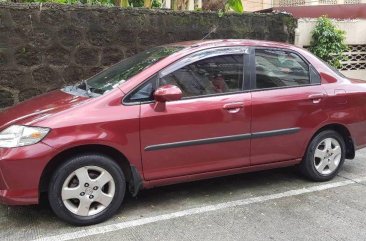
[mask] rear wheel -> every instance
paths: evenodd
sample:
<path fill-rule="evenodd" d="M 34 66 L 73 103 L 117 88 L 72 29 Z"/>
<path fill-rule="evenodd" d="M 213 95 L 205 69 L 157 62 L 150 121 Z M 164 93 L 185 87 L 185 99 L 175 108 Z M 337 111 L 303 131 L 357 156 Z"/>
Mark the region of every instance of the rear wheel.
<path fill-rule="evenodd" d="M 119 208 L 124 198 L 126 187 L 124 174 L 119 167 L 113 160 L 106 156 L 98 154 L 87 154 L 74 157 L 69 159 L 55 171 L 50 182 L 48 195 L 51 207 L 55 214 L 63 220 L 75 225 L 89 225 L 101 222 L 112 216 Z"/>
<path fill-rule="evenodd" d="M 317 181 L 326 181 L 330 180 L 335 176 L 336 176 L 344 162 L 345 158 L 346 149 L 344 140 L 341 135 L 336 132 L 332 130 L 327 130 L 321 132 L 315 136 L 312 140 L 309 145 L 304 159 L 300 165 L 300 170 L 304 175 L 312 180 Z"/>

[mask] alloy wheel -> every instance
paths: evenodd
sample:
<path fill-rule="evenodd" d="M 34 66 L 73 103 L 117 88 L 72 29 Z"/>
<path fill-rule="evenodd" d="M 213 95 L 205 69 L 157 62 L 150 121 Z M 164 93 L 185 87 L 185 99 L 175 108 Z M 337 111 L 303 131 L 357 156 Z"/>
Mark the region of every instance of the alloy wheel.
<path fill-rule="evenodd" d="M 329 175 L 336 171 L 341 161 L 342 157 L 342 149 L 340 143 L 334 138 L 327 138 L 323 140 L 317 145 L 317 146 L 315 150 L 313 162 L 314 162 L 315 170 L 316 168 L 317 172 L 323 175 Z"/>
<path fill-rule="evenodd" d="M 61 193 L 62 201 L 67 209 L 74 214 L 81 216 L 90 216 L 98 214 L 108 207 L 112 201 L 114 197 L 116 189 L 116 184 L 111 174 L 103 168 L 95 166 L 85 166 L 76 170 L 69 175 L 64 182 Z"/>

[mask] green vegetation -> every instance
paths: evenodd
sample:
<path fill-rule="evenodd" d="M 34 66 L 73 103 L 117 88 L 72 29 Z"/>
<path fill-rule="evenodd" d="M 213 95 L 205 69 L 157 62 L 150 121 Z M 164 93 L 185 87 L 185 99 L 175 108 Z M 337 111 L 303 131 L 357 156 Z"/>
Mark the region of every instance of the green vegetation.
<path fill-rule="evenodd" d="M 30 3 L 43 3 L 48 2 L 52 3 L 65 4 L 81 4 L 98 5 L 102 5 L 111 6 L 115 5 L 114 1 L 112 0 L 24 0 L 21 2 Z"/>
<path fill-rule="evenodd" d="M 320 58 L 322 59 L 331 65 L 337 68 L 341 68 L 342 66 L 341 61 L 346 60 L 346 57 L 344 53 L 348 48 L 345 42 L 345 32 L 336 28 L 329 18 L 322 16 L 317 21 L 315 28 L 312 33 L 312 39 L 310 47 L 310 51 Z"/>
<path fill-rule="evenodd" d="M 130 6 L 133 7 L 143 7 L 144 5 L 144 0 L 130 0 L 128 1 Z"/>
<path fill-rule="evenodd" d="M 153 0 L 152 3 L 152 8 L 161 8 L 162 5 L 161 2 L 160 2 L 157 0 Z"/>
<path fill-rule="evenodd" d="M 134 7 L 157 8 L 161 8 L 163 0 L 0 0 L 0 2 L 12 2 L 35 3 L 46 3 L 44 2 L 63 4 L 82 4 L 95 5 L 114 6 L 125 7 L 123 8 L 130 7 Z M 219 15 L 223 15 L 226 11 L 234 11 L 238 13 L 242 13 L 244 8 L 241 0 L 223 0 L 223 3 L 225 3 L 225 8 L 219 11 Z M 175 10 L 187 10 L 188 6 L 188 0 L 172 0 L 172 8 Z M 196 11 L 202 11 L 202 9 L 196 9 Z M 204 10 L 210 10 L 209 8 Z"/>
<path fill-rule="evenodd" d="M 228 0 L 225 6 L 226 10 L 229 10 L 230 9 L 238 13 L 242 13 L 244 10 L 243 5 L 241 0 Z"/>

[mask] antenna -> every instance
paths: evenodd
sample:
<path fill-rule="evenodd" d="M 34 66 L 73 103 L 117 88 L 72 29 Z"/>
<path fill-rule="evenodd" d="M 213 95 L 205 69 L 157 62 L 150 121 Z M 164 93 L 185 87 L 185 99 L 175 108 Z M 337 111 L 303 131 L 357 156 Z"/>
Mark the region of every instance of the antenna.
<path fill-rule="evenodd" d="M 201 40 L 203 40 L 210 36 L 211 34 L 216 32 L 218 27 L 214 25 L 211 29 L 209 33 L 204 36 Z"/>

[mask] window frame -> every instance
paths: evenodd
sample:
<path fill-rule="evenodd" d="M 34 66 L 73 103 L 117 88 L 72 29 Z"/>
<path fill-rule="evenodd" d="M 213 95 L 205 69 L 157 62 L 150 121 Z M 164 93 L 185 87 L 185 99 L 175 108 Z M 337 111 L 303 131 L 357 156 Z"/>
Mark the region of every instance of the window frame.
<path fill-rule="evenodd" d="M 298 52 L 293 50 L 284 48 L 276 47 L 254 47 L 254 51 L 252 55 L 251 54 L 252 59 L 251 63 L 254 65 L 250 68 L 253 72 L 251 80 L 251 91 L 264 91 L 280 89 L 294 88 L 298 88 L 312 86 L 321 85 L 321 78 L 319 73 L 313 65 L 304 57 Z M 308 66 L 309 78 L 310 82 L 309 84 L 299 85 L 287 86 L 283 86 L 268 88 L 257 88 L 256 86 L 257 82 L 256 75 L 256 50 L 259 49 L 268 50 L 279 51 L 283 51 L 292 53 L 296 55 Z M 313 81 L 310 73 L 312 68 L 313 72 L 320 77 L 320 82 L 318 83 Z"/>
<path fill-rule="evenodd" d="M 196 99 L 208 97 L 213 97 L 225 95 L 237 94 L 249 92 L 251 91 L 251 86 L 249 76 L 250 78 L 250 69 L 248 68 L 250 59 L 250 57 L 253 53 L 252 47 L 246 46 L 242 46 L 238 46 L 216 47 L 203 50 L 192 53 L 174 62 L 153 74 L 133 89 L 123 98 L 122 103 L 124 105 L 135 105 L 148 104 L 155 103 L 155 100 L 144 101 L 126 102 L 130 95 L 157 76 L 155 86 L 157 86 L 161 78 L 173 72 L 190 64 L 209 58 L 227 55 L 242 55 L 243 59 L 243 79 L 241 89 L 237 91 L 221 93 L 217 93 L 197 96 L 183 97 L 180 101 L 192 99 Z M 202 58 L 194 59 L 195 56 L 209 52 L 213 52 L 206 55 Z M 226 52 L 223 50 L 230 50 Z M 222 51 L 224 52 L 217 52 Z"/>
<path fill-rule="evenodd" d="M 130 105 L 134 105 L 144 103 L 151 103 L 156 102 L 152 100 L 140 101 L 127 101 L 135 92 L 136 91 L 141 88 L 145 85 L 149 83 L 151 80 L 153 83 L 153 88 L 157 89 L 158 79 L 158 75 L 159 74 L 155 73 L 149 77 L 130 91 L 122 100 L 122 104 L 125 105 L 129 106 Z M 155 82 L 154 80 L 155 78 Z"/>
<path fill-rule="evenodd" d="M 144 101 L 126 102 L 125 100 L 136 90 L 144 85 L 153 78 L 157 77 L 157 81 L 154 86 L 158 86 L 158 82 L 160 77 L 161 72 L 169 68 L 174 69 L 171 66 L 179 64 L 178 62 L 190 57 L 195 54 L 223 49 L 242 48 L 245 53 L 242 53 L 243 57 L 243 81 L 241 90 L 233 92 L 218 93 L 206 95 L 195 96 L 189 97 L 185 97 L 178 101 L 203 98 L 220 96 L 253 92 L 274 90 L 278 89 L 297 88 L 321 85 L 321 77 L 319 73 L 315 67 L 302 55 L 297 51 L 285 48 L 277 47 L 248 46 L 243 46 L 239 45 L 237 46 L 219 47 L 215 47 L 195 52 L 183 57 L 172 63 L 160 70 L 151 75 L 138 85 L 126 94 L 126 95 L 122 100 L 122 104 L 128 106 L 135 105 L 148 104 L 155 103 L 155 100 Z M 256 61 L 255 50 L 257 49 L 262 49 L 282 51 L 286 51 L 295 54 L 309 66 L 309 72 L 310 84 L 303 85 L 287 86 L 260 89 L 256 88 Z M 313 69 L 314 73 L 318 75 L 320 79 L 320 82 L 313 82 L 310 75 L 310 69 Z M 229 53 L 214 55 L 207 57 L 198 59 L 193 62 L 199 61 L 208 58 L 222 55 L 235 54 L 239 53 Z"/>

